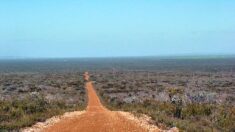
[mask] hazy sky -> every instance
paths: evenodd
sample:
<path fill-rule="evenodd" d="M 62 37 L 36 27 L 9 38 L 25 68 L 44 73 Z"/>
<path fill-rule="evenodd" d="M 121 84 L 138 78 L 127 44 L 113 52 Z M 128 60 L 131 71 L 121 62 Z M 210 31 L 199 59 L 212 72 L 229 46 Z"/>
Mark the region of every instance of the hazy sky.
<path fill-rule="evenodd" d="M 139 56 L 180 55 L 219 54 L 235 54 L 235 0 L 62 0 L 0 0 L 0 57 L 86 57 L 121 56 Z"/>

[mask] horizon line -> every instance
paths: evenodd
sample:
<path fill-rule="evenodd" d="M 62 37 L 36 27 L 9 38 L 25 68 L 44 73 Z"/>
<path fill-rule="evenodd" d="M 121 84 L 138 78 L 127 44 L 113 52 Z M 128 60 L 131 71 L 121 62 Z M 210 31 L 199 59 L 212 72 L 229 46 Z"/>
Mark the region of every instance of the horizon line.
<path fill-rule="evenodd" d="M 13 56 L 0 56 L 0 60 L 6 59 L 4 60 L 10 59 L 8 60 L 21 59 L 96 59 L 101 58 L 99 59 L 106 58 L 231 58 L 235 57 L 235 54 L 202 54 L 198 55 L 186 54 L 182 54 L 180 55 L 157 55 L 135 56 L 90 56 L 78 57 L 80 56 L 75 57 L 71 56 L 72 57 L 29 57 Z"/>

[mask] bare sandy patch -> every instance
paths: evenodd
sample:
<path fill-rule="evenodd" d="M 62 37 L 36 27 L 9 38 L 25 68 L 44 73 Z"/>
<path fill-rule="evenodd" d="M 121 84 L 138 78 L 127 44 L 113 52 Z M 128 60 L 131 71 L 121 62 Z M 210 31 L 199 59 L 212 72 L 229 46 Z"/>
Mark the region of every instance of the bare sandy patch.
<path fill-rule="evenodd" d="M 75 118 L 85 113 L 85 111 L 76 111 L 72 112 L 67 112 L 62 115 L 59 116 L 55 116 L 49 119 L 48 119 L 44 122 L 39 122 L 34 125 L 31 127 L 24 128 L 19 131 L 23 132 L 41 132 L 46 128 L 52 126 L 57 123 L 61 121 L 62 120 L 66 119 L 66 120 L 70 118 Z"/>
<path fill-rule="evenodd" d="M 179 132 L 179 129 L 175 127 L 174 127 L 169 130 L 162 130 L 155 125 L 151 123 L 153 122 L 151 118 L 152 117 L 150 117 L 146 115 L 142 114 L 138 117 L 132 114 L 132 113 L 120 111 L 117 111 L 119 114 L 130 120 L 134 122 L 140 126 L 145 129 L 149 132 Z"/>

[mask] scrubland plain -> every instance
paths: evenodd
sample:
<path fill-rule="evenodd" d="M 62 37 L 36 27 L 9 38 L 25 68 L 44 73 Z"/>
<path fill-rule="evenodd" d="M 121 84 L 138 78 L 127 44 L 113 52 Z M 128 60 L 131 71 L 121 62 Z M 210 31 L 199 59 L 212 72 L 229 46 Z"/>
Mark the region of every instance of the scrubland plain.
<path fill-rule="evenodd" d="M 145 114 L 151 117 L 156 125 L 163 128 L 170 128 L 176 126 L 181 130 L 190 131 L 234 131 L 235 117 L 235 58 L 164 58 L 148 57 L 146 58 L 103 58 L 97 59 L 93 58 L 81 59 L 52 59 L 30 60 L 1 60 L 0 65 L 0 130 L 4 131 L 13 130 L 18 130 L 23 127 L 30 126 L 38 121 L 42 121 L 55 115 L 61 114 L 67 111 L 80 110 L 84 109 L 87 101 L 86 92 L 84 88 L 83 72 L 89 71 L 95 87 L 103 103 L 108 108 L 112 110 L 122 110 L 131 112 L 137 115 L 141 114 Z"/>

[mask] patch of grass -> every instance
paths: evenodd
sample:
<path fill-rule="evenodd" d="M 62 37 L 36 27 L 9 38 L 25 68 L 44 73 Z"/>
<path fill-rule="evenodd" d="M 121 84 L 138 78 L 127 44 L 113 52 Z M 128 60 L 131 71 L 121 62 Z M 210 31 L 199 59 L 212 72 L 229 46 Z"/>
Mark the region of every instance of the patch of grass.
<path fill-rule="evenodd" d="M 70 111 L 84 109 L 85 105 L 66 105 L 66 103 L 62 101 L 47 102 L 44 98 L 40 96 L 41 97 L 29 98 L 29 97 L 22 100 L 15 100 L 17 99 L 10 101 L 0 101 L 0 131 L 7 131 L 18 130 L 21 128 L 33 125 L 34 123 L 44 121 L 49 118 L 56 115 L 59 115 L 65 112 Z"/>
<path fill-rule="evenodd" d="M 176 110 L 176 106 L 174 104 L 167 102 L 160 102 L 149 100 L 142 103 L 125 103 L 117 101 L 110 101 L 109 97 L 107 96 L 103 96 L 105 95 L 102 91 L 101 94 L 101 98 L 106 106 L 107 107 L 112 110 L 121 110 L 131 112 L 135 114 L 145 114 L 149 116 L 155 121 L 156 125 L 161 126 L 163 126 L 163 128 L 168 128 L 176 126 L 177 127 L 181 130 L 184 131 L 219 131 L 223 131 L 228 132 L 235 131 L 235 125 L 234 127 L 235 119 L 235 107 L 233 106 L 229 106 L 210 104 L 199 104 L 194 103 L 192 104 L 188 104 L 182 107 L 182 117 L 177 119 L 174 115 L 174 114 Z"/>

